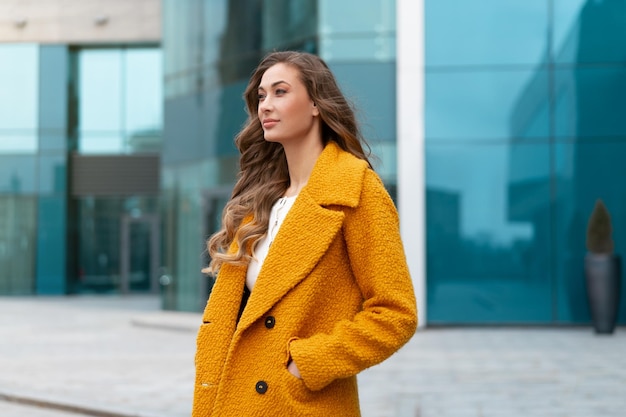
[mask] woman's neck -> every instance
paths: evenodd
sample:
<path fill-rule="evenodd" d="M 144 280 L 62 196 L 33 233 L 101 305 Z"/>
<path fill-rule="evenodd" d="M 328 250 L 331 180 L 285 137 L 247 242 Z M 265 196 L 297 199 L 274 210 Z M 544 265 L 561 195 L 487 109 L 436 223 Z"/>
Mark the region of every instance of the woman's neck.
<path fill-rule="evenodd" d="M 284 146 L 285 153 L 287 161 L 290 179 L 289 186 L 285 192 L 285 196 L 292 196 L 297 195 L 300 191 L 307 183 L 318 157 L 322 152 L 324 147 L 321 139 L 302 142 L 288 146 Z"/>

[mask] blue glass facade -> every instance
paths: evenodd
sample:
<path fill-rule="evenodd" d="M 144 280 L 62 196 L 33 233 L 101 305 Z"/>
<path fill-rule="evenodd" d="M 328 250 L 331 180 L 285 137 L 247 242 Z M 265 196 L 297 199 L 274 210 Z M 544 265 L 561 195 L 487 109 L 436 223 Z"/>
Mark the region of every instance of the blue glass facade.
<path fill-rule="evenodd" d="M 426 0 L 425 109 L 427 260 L 427 299 L 429 323 L 577 323 L 589 322 L 583 271 L 587 219 L 597 198 L 603 199 L 612 214 L 616 252 L 624 251 L 626 226 L 622 215 L 626 207 L 626 196 L 617 185 L 624 174 L 620 160 L 626 156 L 626 95 L 622 94 L 626 81 L 626 27 L 622 23 L 626 17 L 626 3 L 618 0 L 594 1 L 498 1 Z M 622 303 L 620 322 L 626 322 L 626 306 Z"/>
<path fill-rule="evenodd" d="M 0 121 L 0 270 L 0 294 L 61 294 L 65 292 L 65 269 L 66 157 L 66 108 L 57 104 L 66 96 L 65 81 L 67 62 L 66 49 L 58 46 L 41 46 L 34 44 L 0 45 L 0 92 L 0 112 L 3 116 Z"/>
<path fill-rule="evenodd" d="M 93 259 L 102 259 L 102 252 L 95 251 L 92 242 L 111 238 L 111 251 L 119 255 L 120 216 L 139 207 L 148 207 L 153 213 L 157 212 L 156 196 L 151 203 L 136 204 L 137 198 L 127 197 L 117 212 L 106 207 L 106 217 L 118 218 L 113 231 L 96 227 L 104 223 L 96 216 L 82 216 L 78 209 L 85 198 L 72 195 L 70 187 L 71 158 L 74 153 L 105 153 L 112 154 L 154 152 L 160 150 L 161 110 L 161 51 L 154 45 L 129 47 L 125 45 L 82 48 L 66 45 L 17 44 L 1 44 L 0 49 L 0 146 L 0 295 L 57 295 L 84 291 L 86 287 L 77 283 L 84 277 L 80 272 L 90 272 L 83 266 Z M 117 78 L 120 82 L 117 89 L 108 79 Z M 115 274 L 108 273 L 107 280 L 115 282 Z M 115 137 L 115 146 L 111 145 L 110 137 Z M 94 56 L 101 60 L 94 63 Z"/>

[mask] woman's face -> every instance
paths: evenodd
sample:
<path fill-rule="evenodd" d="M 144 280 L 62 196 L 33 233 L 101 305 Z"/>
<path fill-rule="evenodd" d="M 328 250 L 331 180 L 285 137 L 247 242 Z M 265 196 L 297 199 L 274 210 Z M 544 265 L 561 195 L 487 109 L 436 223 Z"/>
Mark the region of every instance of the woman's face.
<path fill-rule="evenodd" d="M 273 142 L 278 142 L 284 145 L 288 143 L 297 143 L 308 140 L 320 140 L 319 136 L 318 121 L 319 111 L 310 98 L 305 86 L 300 79 L 299 71 L 295 67 L 282 63 L 278 63 L 266 70 L 262 77 L 258 90 L 259 97 L 258 112 L 258 117 L 263 128 L 265 140 Z"/>

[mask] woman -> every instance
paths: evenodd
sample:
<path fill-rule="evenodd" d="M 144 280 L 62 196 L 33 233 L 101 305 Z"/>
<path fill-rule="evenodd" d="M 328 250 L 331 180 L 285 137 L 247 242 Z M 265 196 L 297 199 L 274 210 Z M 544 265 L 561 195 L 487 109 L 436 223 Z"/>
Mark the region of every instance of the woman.
<path fill-rule="evenodd" d="M 223 215 L 223 228 L 207 242 L 212 261 L 206 272 L 218 273 L 197 338 L 196 373 L 193 417 L 284 416 L 360 416 L 355 374 L 388 358 L 414 334 L 417 320 L 414 292 L 401 243 L 396 208 L 365 156 L 354 114 L 325 63 L 314 55 L 296 52 L 277 52 L 267 55 L 252 76 L 245 93 L 249 119 L 235 140 L 240 152 L 240 175 Z"/>

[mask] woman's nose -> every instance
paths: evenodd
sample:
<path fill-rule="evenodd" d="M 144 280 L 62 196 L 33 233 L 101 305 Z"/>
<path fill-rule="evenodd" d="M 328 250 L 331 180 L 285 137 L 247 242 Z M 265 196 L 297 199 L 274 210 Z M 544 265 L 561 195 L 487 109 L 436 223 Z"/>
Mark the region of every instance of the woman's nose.
<path fill-rule="evenodd" d="M 270 107 L 272 106 L 270 98 L 266 96 L 263 101 L 262 100 L 259 104 L 259 110 L 263 112 L 267 111 L 272 108 Z"/>

